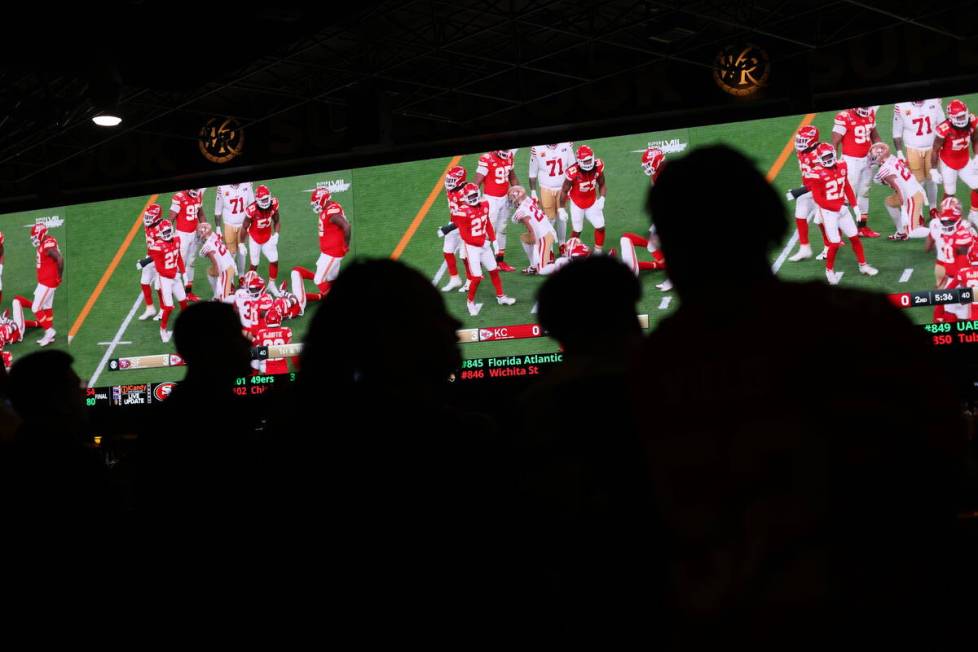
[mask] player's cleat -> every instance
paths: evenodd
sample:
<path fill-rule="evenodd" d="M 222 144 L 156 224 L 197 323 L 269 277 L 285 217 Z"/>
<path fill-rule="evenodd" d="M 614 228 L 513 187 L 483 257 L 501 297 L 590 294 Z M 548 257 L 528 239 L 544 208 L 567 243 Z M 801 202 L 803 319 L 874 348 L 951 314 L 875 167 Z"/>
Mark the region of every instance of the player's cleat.
<path fill-rule="evenodd" d="M 457 276 L 451 276 L 449 281 L 446 285 L 441 288 L 441 291 L 446 292 L 450 291 L 454 289 L 459 288 L 463 286 L 463 282 L 460 277 L 456 275 Z"/>
<path fill-rule="evenodd" d="M 832 270 L 826 269 L 825 271 L 827 280 L 830 285 L 837 285 L 840 281 L 839 275 Z"/>
<path fill-rule="evenodd" d="M 512 305 L 516 302 L 515 298 L 510 297 L 506 295 L 499 295 L 496 297 L 498 305 Z"/>
<path fill-rule="evenodd" d="M 535 267 L 531 266 L 524 268 L 520 271 L 524 274 L 529 275 L 533 275 L 537 273 L 537 271 Z"/>
<path fill-rule="evenodd" d="M 909 239 L 909 235 L 905 232 L 897 232 L 888 236 L 888 240 L 895 241 L 904 241 Z"/>
<path fill-rule="evenodd" d="M 797 262 L 808 259 L 812 258 L 813 255 L 812 250 L 810 245 L 800 245 L 798 250 L 795 254 L 787 259 L 792 262 Z"/>
<path fill-rule="evenodd" d="M 172 332 L 161 328 L 160 333 L 161 341 L 164 343 L 169 343 L 171 338 Z"/>
<path fill-rule="evenodd" d="M 878 274 L 878 270 L 867 263 L 863 263 L 859 265 L 858 269 L 860 273 L 869 276 L 874 276 Z"/>
<path fill-rule="evenodd" d="M 661 283 L 660 283 L 655 286 L 663 292 L 669 292 L 673 287 L 671 280 L 667 279 Z"/>
<path fill-rule="evenodd" d="M 468 311 L 471 316 L 477 316 L 482 308 L 482 304 L 477 304 L 471 301 L 467 301 L 467 307 Z"/>
<path fill-rule="evenodd" d="M 41 339 L 37 340 L 37 344 L 42 347 L 44 347 L 54 342 L 55 340 L 56 331 L 52 328 L 50 328 L 45 331 L 44 335 Z"/>
<path fill-rule="evenodd" d="M 816 256 L 816 260 L 825 260 L 828 255 L 829 249 L 827 246 L 822 248 L 824 249 Z"/>
<path fill-rule="evenodd" d="M 514 268 L 503 260 L 499 260 L 497 264 L 500 271 L 505 272 L 514 272 L 516 268 Z"/>
<path fill-rule="evenodd" d="M 876 238 L 880 237 L 880 233 L 874 231 L 867 226 L 863 226 L 858 229 L 858 235 L 862 237 L 871 238 Z"/>
<path fill-rule="evenodd" d="M 613 248 L 608 251 L 608 255 L 611 257 L 615 257 L 616 255 L 616 250 L 617 249 Z"/>
<path fill-rule="evenodd" d="M 186 297 L 187 301 L 192 302 L 199 302 L 200 298 L 192 292 L 187 292 Z"/>
<path fill-rule="evenodd" d="M 462 286 L 458 291 L 461 293 L 467 293 L 470 287 L 470 280 L 466 279 L 466 280 Z"/>
<path fill-rule="evenodd" d="M 153 318 L 154 321 L 160 321 L 162 318 L 163 312 L 161 309 Z"/>
<path fill-rule="evenodd" d="M 140 315 L 138 319 L 144 321 L 157 314 L 156 308 L 152 305 L 146 306 L 146 310 Z"/>

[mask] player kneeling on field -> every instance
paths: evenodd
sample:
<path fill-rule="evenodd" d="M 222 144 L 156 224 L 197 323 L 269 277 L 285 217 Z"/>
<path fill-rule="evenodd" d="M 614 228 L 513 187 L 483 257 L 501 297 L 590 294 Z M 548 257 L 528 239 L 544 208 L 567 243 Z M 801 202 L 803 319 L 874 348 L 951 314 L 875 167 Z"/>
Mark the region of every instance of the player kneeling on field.
<path fill-rule="evenodd" d="M 556 233 L 551 222 L 539 205 L 537 199 L 529 197 L 521 186 L 516 185 L 510 188 L 508 192 L 508 199 L 509 207 L 514 210 L 511 220 L 515 223 L 523 224 L 527 231 L 520 236 L 522 245 L 530 264 L 522 271 L 526 274 L 536 274 L 544 266 L 550 264 L 553 258 L 553 247 L 556 237 Z"/>

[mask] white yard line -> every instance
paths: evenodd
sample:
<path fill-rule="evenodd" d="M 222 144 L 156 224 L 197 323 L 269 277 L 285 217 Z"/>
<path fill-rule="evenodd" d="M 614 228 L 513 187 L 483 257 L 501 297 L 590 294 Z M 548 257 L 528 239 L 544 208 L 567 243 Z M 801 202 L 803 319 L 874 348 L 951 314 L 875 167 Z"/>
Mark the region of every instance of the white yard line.
<path fill-rule="evenodd" d="M 111 357 L 116 347 L 121 341 L 136 312 L 143 303 L 143 297 L 142 292 L 139 292 L 131 309 L 126 317 L 121 324 L 117 332 L 102 358 L 97 368 L 88 383 L 89 388 L 95 386 L 108 361 Z"/>
<path fill-rule="evenodd" d="M 772 272 L 776 275 L 786 260 L 798 239 L 797 231 L 795 231 L 772 266 Z"/>
<path fill-rule="evenodd" d="M 530 313 L 533 314 L 537 314 L 538 310 L 538 304 L 539 303 L 535 302 L 532 307 Z"/>
<path fill-rule="evenodd" d="M 432 280 L 433 285 L 437 286 L 447 270 L 447 263 L 443 260 L 440 267 L 438 271 L 435 275 Z"/>
<path fill-rule="evenodd" d="M 668 308 L 672 300 L 672 296 L 666 296 L 662 298 L 658 307 L 659 310 L 664 310 Z"/>
<path fill-rule="evenodd" d="M 96 343 L 100 346 L 104 346 L 127 345 L 133 343 L 130 341 L 121 341 L 117 342 L 102 342 Z"/>
<path fill-rule="evenodd" d="M 898 283 L 907 283 L 910 279 L 913 273 L 914 268 L 908 268 L 903 271 Z"/>

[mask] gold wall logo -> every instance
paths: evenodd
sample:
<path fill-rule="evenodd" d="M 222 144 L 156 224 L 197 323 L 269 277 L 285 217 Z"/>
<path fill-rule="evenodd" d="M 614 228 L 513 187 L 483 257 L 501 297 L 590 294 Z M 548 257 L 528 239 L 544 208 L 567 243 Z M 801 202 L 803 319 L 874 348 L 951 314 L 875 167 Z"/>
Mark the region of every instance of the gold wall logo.
<path fill-rule="evenodd" d="M 199 147 L 202 154 L 209 161 L 222 164 L 231 161 L 242 153 L 244 141 L 244 132 L 242 127 L 236 119 L 216 117 L 209 120 L 201 129 L 199 135 Z"/>
<path fill-rule="evenodd" d="M 747 96 L 753 94 L 767 85 L 770 73 L 770 63 L 767 52 L 755 45 L 748 44 L 739 46 L 728 46 L 718 53 L 714 63 L 713 72 L 714 80 L 721 89 L 730 94 L 737 96 Z"/>

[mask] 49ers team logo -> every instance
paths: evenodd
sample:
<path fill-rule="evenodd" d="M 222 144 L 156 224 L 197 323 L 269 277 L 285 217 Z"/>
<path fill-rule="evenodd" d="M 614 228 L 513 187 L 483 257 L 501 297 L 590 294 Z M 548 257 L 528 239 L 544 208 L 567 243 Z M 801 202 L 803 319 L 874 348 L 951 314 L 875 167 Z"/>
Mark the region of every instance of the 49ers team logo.
<path fill-rule="evenodd" d="M 159 402 L 166 400 L 169 396 L 175 386 L 175 384 L 171 382 L 166 382 L 156 385 L 153 389 L 154 398 Z"/>
<path fill-rule="evenodd" d="M 209 161 L 222 164 L 231 161 L 243 152 L 244 134 L 243 128 L 235 118 L 211 118 L 201 129 L 199 135 L 199 147 L 202 154 Z"/>
<path fill-rule="evenodd" d="M 748 44 L 739 46 L 729 46 L 720 51 L 715 60 L 713 70 L 714 80 L 721 89 L 730 94 L 737 96 L 747 96 L 752 94 L 767 85 L 770 72 L 770 63 L 767 52 L 756 45 Z"/>

